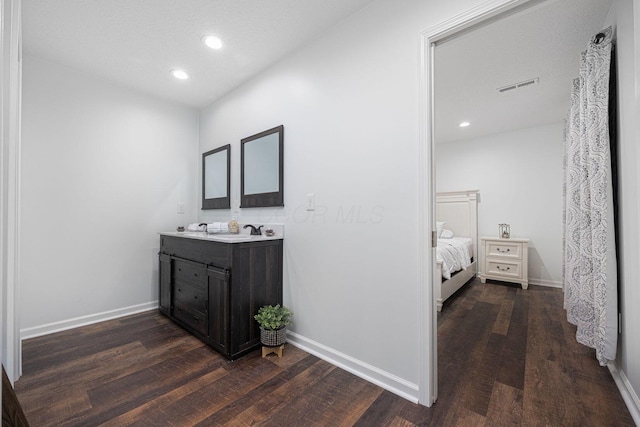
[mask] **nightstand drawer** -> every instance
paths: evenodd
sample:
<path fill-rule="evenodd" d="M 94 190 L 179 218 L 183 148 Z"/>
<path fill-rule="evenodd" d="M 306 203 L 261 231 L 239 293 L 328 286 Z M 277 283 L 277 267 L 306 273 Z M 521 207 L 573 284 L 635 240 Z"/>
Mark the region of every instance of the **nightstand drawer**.
<path fill-rule="evenodd" d="M 522 252 L 523 244 L 518 242 L 508 242 L 488 241 L 486 244 L 486 258 L 492 257 L 496 258 L 496 257 L 508 259 L 522 259 Z"/>
<path fill-rule="evenodd" d="M 507 278 L 519 279 L 522 278 L 522 262 L 514 261 L 487 259 L 485 267 L 485 274 L 488 276 L 497 276 Z"/>

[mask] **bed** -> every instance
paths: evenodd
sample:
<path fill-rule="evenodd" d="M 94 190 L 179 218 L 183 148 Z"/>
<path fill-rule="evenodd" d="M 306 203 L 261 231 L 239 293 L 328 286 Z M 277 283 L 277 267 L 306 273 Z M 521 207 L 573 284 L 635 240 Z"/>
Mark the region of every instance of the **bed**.
<path fill-rule="evenodd" d="M 456 192 L 445 192 L 436 194 L 436 220 L 438 224 L 438 234 L 441 228 L 452 232 L 453 238 L 447 239 L 439 237 L 436 258 L 436 273 L 434 279 L 434 299 L 436 303 L 437 310 L 441 312 L 444 301 L 476 276 L 478 259 L 477 206 L 479 193 L 476 189 Z"/>

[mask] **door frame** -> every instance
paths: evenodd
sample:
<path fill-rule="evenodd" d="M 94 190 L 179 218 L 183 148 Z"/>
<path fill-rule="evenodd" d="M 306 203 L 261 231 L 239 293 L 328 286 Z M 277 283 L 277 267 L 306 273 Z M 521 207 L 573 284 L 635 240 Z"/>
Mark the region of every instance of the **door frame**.
<path fill-rule="evenodd" d="M 538 4 L 556 0 L 490 0 L 420 33 L 419 84 L 419 160 L 418 175 L 419 267 L 419 348 L 420 353 L 419 382 L 419 404 L 430 407 L 438 398 L 437 349 L 437 314 L 434 303 L 433 286 L 437 272 L 435 265 L 435 252 L 433 248 L 435 228 L 435 176 L 434 91 L 435 87 L 434 74 L 434 60 L 435 46 L 477 28 L 499 20 L 507 16 Z"/>
<path fill-rule="evenodd" d="M 20 377 L 22 371 L 20 330 L 18 313 L 20 273 L 20 198 L 21 114 L 22 62 L 21 25 L 21 0 L 2 0 L 0 18 L 0 41 L 2 52 L 0 79 L 0 131 L 2 135 L 2 152 L 0 152 L 0 163 L 3 169 L 0 178 L 0 360 L 4 365 L 8 378 L 12 384 Z"/>

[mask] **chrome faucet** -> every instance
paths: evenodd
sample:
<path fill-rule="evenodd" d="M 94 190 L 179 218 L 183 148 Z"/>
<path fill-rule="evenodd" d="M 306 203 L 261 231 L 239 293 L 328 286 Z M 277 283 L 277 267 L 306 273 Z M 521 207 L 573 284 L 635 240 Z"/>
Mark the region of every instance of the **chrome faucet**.
<path fill-rule="evenodd" d="M 262 229 L 263 225 L 256 227 L 250 224 L 248 224 L 243 227 L 245 229 L 249 227 L 251 228 L 250 235 L 261 235 L 261 227 Z"/>

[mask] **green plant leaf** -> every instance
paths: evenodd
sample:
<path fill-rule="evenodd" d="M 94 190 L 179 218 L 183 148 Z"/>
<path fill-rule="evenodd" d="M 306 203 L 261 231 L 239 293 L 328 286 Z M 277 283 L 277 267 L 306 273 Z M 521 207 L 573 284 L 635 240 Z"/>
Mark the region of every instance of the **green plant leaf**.
<path fill-rule="evenodd" d="M 274 330 L 280 329 L 288 325 L 293 314 L 288 308 L 278 304 L 274 306 L 264 306 L 259 309 L 258 314 L 255 315 L 254 318 L 262 329 Z"/>

